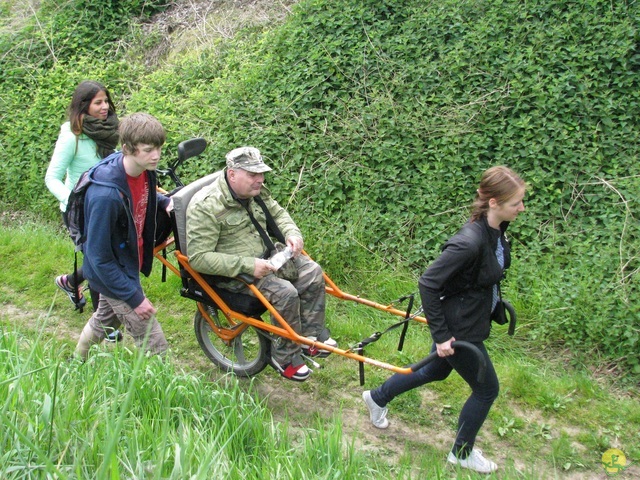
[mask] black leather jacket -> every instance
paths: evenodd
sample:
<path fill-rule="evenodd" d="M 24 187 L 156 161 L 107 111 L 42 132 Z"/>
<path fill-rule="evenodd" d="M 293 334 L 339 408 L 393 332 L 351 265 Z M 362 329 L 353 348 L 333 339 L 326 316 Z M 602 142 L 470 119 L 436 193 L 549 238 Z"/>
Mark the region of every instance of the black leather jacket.
<path fill-rule="evenodd" d="M 442 253 L 427 269 L 419 280 L 419 287 L 422 303 L 433 340 L 437 343 L 442 343 L 452 338 L 472 342 L 480 342 L 488 338 L 490 332 L 493 285 L 498 284 L 504 275 L 504 271 L 510 266 L 510 246 L 504 234 L 509 222 L 502 223 L 500 231 L 490 228 L 485 217 L 477 221 L 467 223 L 443 245 Z M 504 269 L 500 267 L 495 254 L 497 243 L 500 238 L 504 249 Z"/>

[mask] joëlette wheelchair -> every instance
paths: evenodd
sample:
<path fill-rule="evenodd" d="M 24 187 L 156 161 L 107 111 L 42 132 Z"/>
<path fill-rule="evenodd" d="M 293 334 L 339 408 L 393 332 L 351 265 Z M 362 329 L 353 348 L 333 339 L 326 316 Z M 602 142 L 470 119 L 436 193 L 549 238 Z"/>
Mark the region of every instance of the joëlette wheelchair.
<path fill-rule="evenodd" d="M 197 306 L 194 322 L 197 341 L 208 358 L 222 370 L 244 377 L 256 375 L 270 363 L 270 345 L 272 340 L 279 337 L 345 357 L 359 362 L 360 384 L 364 384 L 364 365 L 368 364 L 402 374 L 407 374 L 420 368 L 436 358 L 435 352 L 413 365 L 400 367 L 364 356 L 364 347 L 378 340 L 385 332 L 400 326 L 404 327 L 398 349 L 401 350 L 408 322 L 413 321 L 427 323 L 426 318 L 420 316 L 421 309 L 412 314 L 413 296 L 408 296 L 398 301 L 409 299 L 409 307 L 405 311 L 344 292 L 324 273 L 326 293 L 341 300 L 348 300 L 403 318 L 382 332 L 377 332 L 347 349 L 335 348 L 298 335 L 255 286 L 252 277 L 243 274 L 236 279 L 243 281 L 255 296 L 232 292 L 216 287 L 216 277 L 202 274 L 194 270 L 189 264 L 186 240 L 186 210 L 191 199 L 195 193 L 212 182 L 217 174 L 211 174 L 184 186 L 175 171 L 186 160 L 201 154 L 206 147 L 206 141 L 199 137 L 181 143 L 178 147 L 178 160 L 166 170 L 158 170 L 159 175 L 170 177 L 177 187 L 170 192 L 163 191 L 173 198 L 174 209 L 171 215 L 171 235 L 155 247 L 154 255 L 163 265 L 163 281 L 168 268 L 182 279 L 181 295 L 195 301 Z M 453 347 L 471 349 L 479 359 L 478 380 L 483 380 L 486 367 L 485 359 L 474 345 L 461 341 L 455 341 Z M 272 315 L 276 324 L 264 321 L 261 316 L 267 312 Z M 177 266 L 167 258 L 167 251 L 173 251 L 177 261 Z"/>

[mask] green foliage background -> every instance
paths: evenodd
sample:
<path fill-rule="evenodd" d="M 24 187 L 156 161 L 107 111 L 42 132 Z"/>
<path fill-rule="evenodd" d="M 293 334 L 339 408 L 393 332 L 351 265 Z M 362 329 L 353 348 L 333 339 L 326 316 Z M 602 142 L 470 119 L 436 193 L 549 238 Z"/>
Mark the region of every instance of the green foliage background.
<path fill-rule="evenodd" d="M 536 342 L 565 345 L 593 360 L 603 357 L 640 374 L 638 278 L 640 248 L 638 215 L 640 180 L 638 169 L 640 101 L 639 7 L 637 1 L 483 0 L 426 2 L 419 0 L 309 0 L 299 2 L 284 22 L 245 28 L 229 38 L 217 37 L 150 65 L 144 53 L 161 45 L 168 33 L 143 34 L 145 21 L 168 6 L 160 1 L 43 0 L 33 11 L 25 11 L 20 1 L 6 2 L 0 7 L 0 158 L 3 163 L 0 192 L 16 208 L 33 210 L 53 219 L 56 203 L 44 186 L 43 177 L 73 87 L 85 77 L 103 81 L 118 100 L 119 114 L 143 109 L 159 117 L 168 130 L 167 156 L 173 157 L 175 144 L 189 137 L 203 136 L 210 142 L 205 156 L 183 168 L 184 179 L 191 180 L 223 166 L 224 152 L 246 143 L 260 148 L 276 171 L 267 181 L 278 199 L 289 207 L 305 233 L 308 249 L 334 277 L 367 285 L 374 274 L 368 266 L 371 256 L 384 258 L 388 266 L 418 274 L 436 254 L 441 244 L 464 220 L 481 172 L 491 165 L 506 164 L 523 174 L 530 186 L 526 212 L 510 229 L 517 259 L 505 288 L 521 314 L 521 333 Z"/>

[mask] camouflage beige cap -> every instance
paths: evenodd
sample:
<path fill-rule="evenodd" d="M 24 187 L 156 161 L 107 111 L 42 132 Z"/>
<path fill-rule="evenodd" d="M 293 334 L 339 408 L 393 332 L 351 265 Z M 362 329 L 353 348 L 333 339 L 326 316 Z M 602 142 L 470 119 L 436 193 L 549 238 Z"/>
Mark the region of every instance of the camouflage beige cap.
<path fill-rule="evenodd" d="M 228 168 L 235 169 L 242 169 L 254 173 L 260 173 L 267 172 L 271 170 L 263 161 L 261 153 L 257 148 L 251 147 L 239 147 L 226 154 L 226 163 Z"/>

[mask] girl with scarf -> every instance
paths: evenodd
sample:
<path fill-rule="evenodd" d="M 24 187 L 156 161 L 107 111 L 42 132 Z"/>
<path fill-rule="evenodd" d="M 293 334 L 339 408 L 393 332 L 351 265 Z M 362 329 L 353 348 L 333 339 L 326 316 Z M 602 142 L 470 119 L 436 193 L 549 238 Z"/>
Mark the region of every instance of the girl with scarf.
<path fill-rule="evenodd" d="M 45 178 L 46 186 L 59 201 L 62 213 L 66 210 L 68 197 L 82 173 L 92 167 L 102 159 L 114 152 L 119 140 L 116 110 L 108 90 L 101 84 L 95 81 L 83 81 L 75 89 L 68 110 L 69 120 L 62 125 Z M 86 303 L 81 286 L 84 278 L 81 266 L 77 271 L 77 275 L 71 274 L 58 276 L 55 280 L 56 285 L 67 294 L 78 310 L 82 309 Z M 94 310 L 98 304 L 98 294 L 90 289 Z"/>

